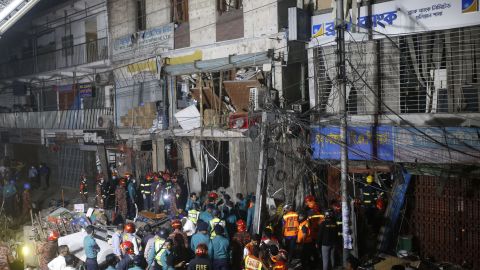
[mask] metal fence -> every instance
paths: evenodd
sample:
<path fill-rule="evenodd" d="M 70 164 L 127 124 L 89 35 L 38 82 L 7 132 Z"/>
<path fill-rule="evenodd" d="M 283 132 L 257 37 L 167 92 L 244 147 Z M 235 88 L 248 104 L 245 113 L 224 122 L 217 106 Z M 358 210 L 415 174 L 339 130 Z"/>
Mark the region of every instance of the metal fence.
<path fill-rule="evenodd" d="M 103 109 L 69 110 L 61 111 L 30 112 L 8 113 L 0 113 L 0 127 L 7 128 L 28 128 L 51 129 L 106 129 L 109 125 L 108 121 L 113 121 L 113 112 L 112 108 L 105 108 Z"/>
<path fill-rule="evenodd" d="M 108 39 L 105 38 L 100 39 L 60 49 L 53 51 L 40 54 L 36 56 L 12 61 L 0 64 L 0 79 L 8 78 L 33 74 L 40 72 L 44 72 L 69 67 L 81 65 L 108 59 Z"/>
<path fill-rule="evenodd" d="M 386 38 L 375 40 L 368 40 L 367 36 L 348 34 L 350 40 L 346 46 L 347 53 L 346 57 L 348 109 L 350 114 L 374 114 L 378 112 L 386 114 L 399 113 L 435 113 L 480 112 L 480 26 L 429 32 L 403 36 L 390 36 Z M 313 48 L 313 65 L 316 109 L 323 113 L 338 113 L 338 102 L 339 96 L 336 75 L 336 47 L 331 45 Z"/>

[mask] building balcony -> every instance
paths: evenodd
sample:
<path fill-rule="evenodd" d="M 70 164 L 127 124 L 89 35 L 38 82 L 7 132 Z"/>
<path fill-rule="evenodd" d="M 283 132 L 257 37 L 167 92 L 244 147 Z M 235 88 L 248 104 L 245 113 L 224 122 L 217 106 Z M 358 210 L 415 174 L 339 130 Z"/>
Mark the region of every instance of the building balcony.
<path fill-rule="evenodd" d="M 59 111 L 27 112 L 5 113 L 0 113 L 0 128 L 19 129 L 48 129 L 71 130 L 104 130 L 111 127 L 113 119 L 113 108 L 104 108 L 100 109 L 67 110 Z"/>
<path fill-rule="evenodd" d="M 45 73 L 51 71 L 68 68 L 82 66 L 88 67 L 102 61 L 108 60 L 108 38 L 103 38 L 72 46 L 39 54 L 35 56 L 26 58 L 11 60 L 11 61 L 0 64 L 0 79 L 6 79 L 31 75 L 39 73 Z"/>

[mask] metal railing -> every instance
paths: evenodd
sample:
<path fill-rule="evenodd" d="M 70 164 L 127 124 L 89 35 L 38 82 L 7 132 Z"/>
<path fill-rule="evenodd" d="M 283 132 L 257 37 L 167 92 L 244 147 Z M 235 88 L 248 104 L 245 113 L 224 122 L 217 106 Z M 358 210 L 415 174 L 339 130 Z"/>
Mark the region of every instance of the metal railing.
<path fill-rule="evenodd" d="M 107 37 L 84 43 L 40 54 L 39 55 L 27 58 L 15 60 L 0 64 L 0 79 L 22 76 L 64 68 L 82 65 L 108 59 L 108 42 Z"/>
<path fill-rule="evenodd" d="M 0 127 L 5 128 L 13 128 L 64 129 L 77 129 L 81 130 L 94 129 L 107 129 L 109 126 L 108 121 L 113 121 L 113 108 L 104 108 L 102 109 L 68 110 L 60 111 L 29 112 L 7 113 L 0 113 Z"/>

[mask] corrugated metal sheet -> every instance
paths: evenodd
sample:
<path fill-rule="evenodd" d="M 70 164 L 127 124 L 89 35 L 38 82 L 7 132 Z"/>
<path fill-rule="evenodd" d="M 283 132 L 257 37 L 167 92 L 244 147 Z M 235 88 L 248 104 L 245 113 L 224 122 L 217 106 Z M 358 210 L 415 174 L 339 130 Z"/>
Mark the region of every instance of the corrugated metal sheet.
<path fill-rule="evenodd" d="M 184 64 L 178 65 L 169 65 L 165 67 L 165 71 L 170 75 L 176 75 L 191 74 L 201 72 L 214 72 L 223 70 L 227 70 L 235 68 L 249 67 L 254 66 L 258 66 L 272 62 L 268 55 L 268 52 L 259 52 L 261 53 L 256 53 L 240 55 L 234 55 L 229 57 L 209 60 L 196 61 L 195 63 Z"/>

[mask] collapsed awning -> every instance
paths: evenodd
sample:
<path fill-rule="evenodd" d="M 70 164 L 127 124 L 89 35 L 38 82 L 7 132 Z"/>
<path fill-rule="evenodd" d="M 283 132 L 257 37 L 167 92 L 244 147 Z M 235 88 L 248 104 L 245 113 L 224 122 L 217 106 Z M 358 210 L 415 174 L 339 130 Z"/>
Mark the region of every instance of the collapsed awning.
<path fill-rule="evenodd" d="M 258 53 L 255 53 L 239 55 L 233 55 L 228 57 L 209 60 L 204 60 L 196 61 L 192 63 L 175 65 L 169 65 L 165 66 L 165 72 L 170 75 L 183 75 L 196 73 L 203 72 L 215 72 L 223 70 L 227 70 L 235 68 L 241 68 L 246 67 L 259 66 L 271 62 L 268 52 L 262 52 Z"/>
<path fill-rule="evenodd" d="M 2 9 L 0 11 L 0 35 L 2 35 L 22 17 L 33 7 L 41 0 L 12 0 Z"/>

